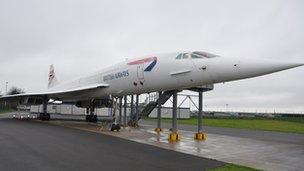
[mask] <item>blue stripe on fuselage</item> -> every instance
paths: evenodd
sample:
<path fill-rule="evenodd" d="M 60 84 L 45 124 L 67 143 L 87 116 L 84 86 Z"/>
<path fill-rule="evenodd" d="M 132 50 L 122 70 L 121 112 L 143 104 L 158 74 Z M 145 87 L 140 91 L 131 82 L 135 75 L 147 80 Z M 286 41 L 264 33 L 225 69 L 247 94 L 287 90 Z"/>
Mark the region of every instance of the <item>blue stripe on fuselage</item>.
<path fill-rule="evenodd" d="M 155 60 L 143 71 L 151 71 L 153 69 L 157 62 L 157 60 Z"/>

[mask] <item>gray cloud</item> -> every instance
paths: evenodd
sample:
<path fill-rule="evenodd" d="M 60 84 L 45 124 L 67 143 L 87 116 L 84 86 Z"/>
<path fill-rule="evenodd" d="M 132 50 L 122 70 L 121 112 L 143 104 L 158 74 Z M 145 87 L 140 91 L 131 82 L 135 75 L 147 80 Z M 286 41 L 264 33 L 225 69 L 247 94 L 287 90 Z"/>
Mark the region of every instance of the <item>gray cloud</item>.
<path fill-rule="evenodd" d="M 60 80 L 65 80 L 106 67 L 122 60 L 140 55 L 183 50 L 204 50 L 224 56 L 233 56 L 251 58 L 273 58 L 287 61 L 295 59 L 303 61 L 304 55 L 303 47 L 304 43 L 304 2 L 299 0 L 283 1 L 278 0 L 268 1 L 201 1 L 197 0 L 177 1 L 163 1 L 159 0 L 149 1 L 105 1 L 57 0 L 47 1 L 31 0 L 27 1 L 13 0 L 11 1 L 0 1 L 0 90 L 4 92 L 6 80 L 9 84 L 24 88 L 28 91 L 42 90 L 46 87 L 48 67 L 53 64 Z M 216 90 L 206 94 L 206 102 L 211 106 L 222 106 L 228 103 L 236 107 L 270 108 L 281 107 L 290 110 L 296 109 L 304 111 L 304 101 L 302 95 L 304 94 L 303 67 L 259 78 L 217 85 Z"/>

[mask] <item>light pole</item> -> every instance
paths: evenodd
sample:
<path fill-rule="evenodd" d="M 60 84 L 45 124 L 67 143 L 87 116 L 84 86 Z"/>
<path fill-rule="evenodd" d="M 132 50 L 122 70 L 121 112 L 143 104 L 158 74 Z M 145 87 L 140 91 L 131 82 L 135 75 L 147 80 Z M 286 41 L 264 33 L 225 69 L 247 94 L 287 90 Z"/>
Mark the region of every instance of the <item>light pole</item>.
<path fill-rule="evenodd" d="M 7 92 L 8 82 L 6 82 L 6 88 L 5 95 L 7 95 Z"/>
<path fill-rule="evenodd" d="M 7 95 L 7 91 L 8 83 L 6 80 L 6 86 L 5 95 Z M 7 105 L 6 100 L 4 106 L 5 104 L 5 109 Z"/>

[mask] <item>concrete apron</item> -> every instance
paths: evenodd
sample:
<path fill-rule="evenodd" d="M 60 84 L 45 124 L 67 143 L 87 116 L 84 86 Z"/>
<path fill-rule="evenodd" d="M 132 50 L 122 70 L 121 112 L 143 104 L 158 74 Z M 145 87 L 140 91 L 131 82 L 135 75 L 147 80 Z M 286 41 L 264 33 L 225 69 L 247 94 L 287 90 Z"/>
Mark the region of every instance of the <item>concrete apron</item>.
<path fill-rule="evenodd" d="M 207 141 L 197 141 L 193 139 L 194 132 L 179 130 L 182 139 L 178 142 L 168 142 L 168 136 L 169 132 L 166 128 L 162 133 L 157 134 L 151 126 L 145 125 L 138 128 L 122 128 L 120 132 L 111 132 L 101 125 L 76 122 L 58 121 L 51 121 L 50 123 L 56 124 L 78 129 L 96 132 L 129 140 L 141 143 L 153 145 L 158 147 L 172 150 L 197 156 L 214 159 L 221 161 L 255 168 L 265 170 L 271 170 L 275 171 L 282 170 L 304 170 L 304 145 L 294 144 L 290 144 L 279 142 L 274 142 L 264 141 L 247 138 L 243 138 L 227 136 L 215 134 L 207 134 Z"/>

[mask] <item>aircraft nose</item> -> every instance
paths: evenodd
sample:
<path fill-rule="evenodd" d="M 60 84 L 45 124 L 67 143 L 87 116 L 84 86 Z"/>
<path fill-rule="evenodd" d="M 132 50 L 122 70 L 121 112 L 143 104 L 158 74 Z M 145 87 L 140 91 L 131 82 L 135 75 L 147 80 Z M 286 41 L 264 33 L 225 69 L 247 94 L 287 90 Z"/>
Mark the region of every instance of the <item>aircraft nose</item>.
<path fill-rule="evenodd" d="M 252 59 L 248 60 L 244 60 L 240 61 L 240 73 L 244 78 L 259 76 L 272 73 L 281 71 L 297 67 L 302 66 L 304 65 L 304 63 L 294 62 L 290 62 L 274 60 L 258 59 Z"/>

